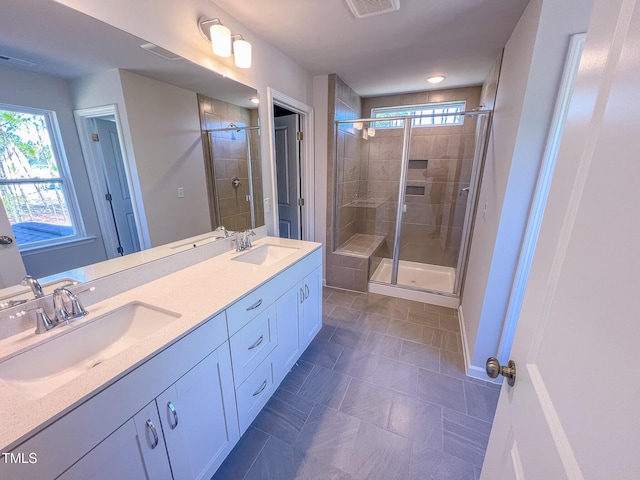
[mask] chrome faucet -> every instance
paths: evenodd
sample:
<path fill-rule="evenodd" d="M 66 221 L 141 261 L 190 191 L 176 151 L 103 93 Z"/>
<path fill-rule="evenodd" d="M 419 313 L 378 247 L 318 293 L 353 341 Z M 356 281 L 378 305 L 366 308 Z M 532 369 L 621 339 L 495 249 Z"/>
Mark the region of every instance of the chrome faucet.
<path fill-rule="evenodd" d="M 33 293 L 35 298 L 40 298 L 44 296 L 44 292 L 43 292 L 42 288 L 37 279 L 27 274 L 22 280 L 21 285 L 30 287 Z"/>
<path fill-rule="evenodd" d="M 220 225 L 213 231 L 215 232 L 220 231 L 224 233 L 225 238 L 229 237 L 230 235 L 229 231 L 223 226 L 225 225 Z"/>
<path fill-rule="evenodd" d="M 250 236 L 256 235 L 254 231 L 250 229 L 243 232 L 237 232 L 234 235 L 234 240 L 236 244 L 236 252 L 240 252 L 252 247 L 252 242 L 251 244 Z"/>
<path fill-rule="evenodd" d="M 86 311 L 80 302 L 78 295 L 73 293 L 65 286 L 55 289 L 53 296 L 55 319 L 56 324 L 64 322 L 67 323 L 71 320 L 86 316 L 89 312 Z"/>

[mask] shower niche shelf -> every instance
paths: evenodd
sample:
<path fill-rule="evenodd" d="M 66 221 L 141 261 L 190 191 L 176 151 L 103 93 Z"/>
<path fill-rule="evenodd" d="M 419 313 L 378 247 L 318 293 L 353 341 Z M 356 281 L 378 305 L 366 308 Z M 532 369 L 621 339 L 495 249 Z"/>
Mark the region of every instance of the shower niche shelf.
<path fill-rule="evenodd" d="M 409 159 L 408 164 L 408 168 L 411 169 L 427 169 L 428 165 L 428 159 Z"/>

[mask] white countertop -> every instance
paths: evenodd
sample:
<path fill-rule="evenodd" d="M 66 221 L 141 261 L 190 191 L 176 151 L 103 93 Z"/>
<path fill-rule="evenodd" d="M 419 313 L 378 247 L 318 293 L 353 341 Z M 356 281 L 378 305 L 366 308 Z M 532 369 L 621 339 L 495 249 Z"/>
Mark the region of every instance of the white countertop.
<path fill-rule="evenodd" d="M 116 308 L 131 302 L 138 301 L 179 313 L 181 317 L 45 396 L 36 400 L 27 400 L 11 386 L 0 380 L 0 403 L 3 407 L 0 434 L 0 452 L 7 452 L 81 403 L 93 396 L 154 355 L 167 347 L 212 316 L 223 310 L 232 303 L 321 246 L 317 243 L 267 237 L 254 242 L 254 247 L 267 243 L 298 248 L 295 253 L 269 266 L 260 266 L 229 260 L 243 253 L 227 252 L 89 306 L 89 316 L 72 323 L 71 327 L 61 326 L 43 335 L 35 335 L 32 329 L 10 337 L 0 340 L 0 361 L 15 356 L 39 343 L 50 340 Z"/>

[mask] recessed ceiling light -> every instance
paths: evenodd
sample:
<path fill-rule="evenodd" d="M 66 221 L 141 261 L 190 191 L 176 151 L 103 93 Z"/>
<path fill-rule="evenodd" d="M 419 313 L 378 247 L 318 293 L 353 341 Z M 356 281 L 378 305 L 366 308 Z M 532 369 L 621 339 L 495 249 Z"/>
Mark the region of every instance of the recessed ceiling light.
<path fill-rule="evenodd" d="M 435 84 L 442 82 L 446 77 L 442 75 L 433 75 L 427 78 L 428 83 L 429 82 Z"/>

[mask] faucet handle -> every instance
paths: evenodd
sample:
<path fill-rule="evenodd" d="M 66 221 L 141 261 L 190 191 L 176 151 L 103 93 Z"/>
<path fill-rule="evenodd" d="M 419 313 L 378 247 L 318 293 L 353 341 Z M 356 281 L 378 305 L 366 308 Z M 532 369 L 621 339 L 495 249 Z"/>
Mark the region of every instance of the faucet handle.
<path fill-rule="evenodd" d="M 75 293 L 72 292 L 72 296 L 70 297 L 71 303 L 71 318 L 79 318 L 85 316 L 89 313 L 83 306 L 80 302 L 79 295 L 86 292 L 91 292 L 95 291 L 95 287 L 87 287 Z"/>
<path fill-rule="evenodd" d="M 36 325 L 35 334 L 42 334 L 54 328 L 58 324 L 50 318 L 46 312 L 43 307 L 37 307 L 21 312 L 21 315 L 31 311 L 35 312 L 36 318 Z"/>
<path fill-rule="evenodd" d="M 256 235 L 254 231 L 250 229 L 249 229 L 244 232 L 245 244 L 245 248 L 249 248 L 252 247 L 250 236 L 254 236 Z"/>
<path fill-rule="evenodd" d="M 55 327 L 56 325 L 50 318 L 46 312 L 43 307 L 38 307 L 35 309 L 36 315 L 36 325 L 35 334 L 41 334 L 45 333 Z"/>

